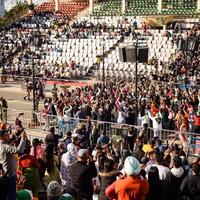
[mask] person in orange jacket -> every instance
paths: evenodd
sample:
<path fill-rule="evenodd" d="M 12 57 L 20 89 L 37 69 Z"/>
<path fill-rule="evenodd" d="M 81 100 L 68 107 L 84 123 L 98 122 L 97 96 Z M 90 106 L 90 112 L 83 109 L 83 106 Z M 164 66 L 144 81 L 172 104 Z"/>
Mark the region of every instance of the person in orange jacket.
<path fill-rule="evenodd" d="M 147 194 L 149 189 L 149 185 L 147 181 L 139 175 L 141 170 L 141 168 L 140 164 L 138 160 L 132 156 L 128 156 L 125 161 L 124 165 L 124 169 L 123 169 L 126 175 L 125 178 L 121 178 L 116 181 L 106 189 L 105 193 L 108 198 L 114 200 L 114 199 L 125 200 L 145 200 L 145 198 Z"/>

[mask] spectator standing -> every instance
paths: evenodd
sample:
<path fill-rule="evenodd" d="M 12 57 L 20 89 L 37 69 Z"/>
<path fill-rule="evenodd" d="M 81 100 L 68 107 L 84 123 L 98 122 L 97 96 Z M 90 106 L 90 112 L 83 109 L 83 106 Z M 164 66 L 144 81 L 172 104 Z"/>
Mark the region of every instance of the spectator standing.
<path fill-rule="evenodd" d="M 90 142 L 91 148 L 92 150 L 96 147 L 98 138 L 100 137 L 99 130 L 97 128 L 93 128 L 92 133 L 90 136 L 90 140 L 91 144 Z"/>
<path fill-rule="evenodd" d="M 25 189 L 28 189 L 32 191 L 35 198 L 36 196 L 37 198 L 39 192 L 41 188 L 39 172 L 40 167 L 39 164 L 35 158 L 35 157 L 30 155 L 30 153 L 31 147 L 29 142 L 26 142 L 26 144 L 24 147 L 24 154 L 21 156 L 20 157 L 18 162 L 18 166 L 21 171 L 23 176 L 25 177 L 25 181 L 24 185 Z"/>
<path fill-rule="evenodd" d="M 167 187 L 167 198 L 171 200 L 176 200 L 180 198 L 180 186 L 185 176 L 184 170 L 182 166 L 182 160 L 178 156 L 173 159 L 173 166 L 171 170 L 168 173 L 166 177 Z"/>
<path fill-rule="evenodd" d="M 110 140 L 109 136 L 107 136 L 106 131 L 102 131 L 102 132 L 101 136 L 97 139 L 97 145 L 103 146 L 108 144 Z"/>
<path fill-rule="evenodd" d="M 59 161 L 58 163 L 58 158 L 55 154 L 55 150 L 54 145 L 53 143 L 48 143 L 44 152 L 44 154 L 41 160 L 39 160 L 39 161 L 41 168 L 40 172 L 41 180 L 44 178 L 46 184 L 48 184 L 52 181 L 54 180 L 58 182 L 60 182 L 60 175 L 57 165 L 58 167 Z"/>
<path fill-rule="evenodd" d="M 47 146 L 50 142 L 51 143 L 55 146 L 53 147 L 56 147 L 58 146 L 58 140 L 62 137 L 60 135 L 56 134 L 55 133 L 55 127 L 51 127 L 50 129 L 50 133 L 48 134 L 47 135 L 45 139 L 45 141 L 47 144 Z"/>
<path fill-rule="evenodd" d="M 71 143 L 67 145 L 67 152 L 63 154 L 61 160 L 60 175 L 63 189 L 67 189 L 71 184 L 71 179 L 69 171 L 69 165 L 70 165 L 74 162 L 76 161 L 77 157 L 77 150 L 76 146 L 72 143 Z"/>
<path fill-rule="evenodd" d="M 139 174 L 141 170 L 140 164 L 138 160 L 135 158 L 131 156 L 128 156 L 125 161 L 124 164 L 124 171 L 126 175 L 126 177 L 121 179 L 119 179 L 111 185 L 106 189 L 106 193 L 108 198 L 112 197 L 114 193 L 117 194 L 117 199 L 130 200 L 134 200 L 132 199 L 139 200 L 145 200 L 145 196 L 147 195 L 149 186 L 147 181 L 140 177 Z"/>
<path fill-rule="evenodd" d="M 25 81 L 25 85 L 27 93 L 27 94 L 28 95 L 24 96 L 24 100 L 26 100 L 28 97 L 29 102 L 31 100 L 30 97 L 31 90 L 33 89 L 33 83 L 27 79 Z"/>
<path fill-rule="evenodd" d="M 157 153 L 155 153 L 154 156 L 154 164 L 151 165 L 151 164 L 147 166 L 145 170 L 148 176 L 149 169 L 150 171 L 151 166 L 156 166 L 158 168 L 159 172 L 160 181 L 161 180 L 165 180 L 168 172 L 169 172 L 169 168 L 162 165 L 163 159 L 161 155 Z"/>
<path fill-rule="evenodd" d="M 1 114 L 1 120 L 6 123 L 7 123 L 7 114 L 8 104 L 6 99 L 2 97 L 0 97 L 1 104 L 0 102 L 1 106 L 0 104 L 0 109 L 2 109 Z"/>
<path fill-rule="evenodd" d="M 45 124 L 43 129 L 44 131 L 48 131 L 50 124 L 49 108 L 49 104 L 47 101 L 44 105 L 43 109 L 42 110 L 42 115 L 45 121 Z"/>
<path fill-rule="evenodd" d="M 159 176 L 159 172 L 157 167 L 153 166 L 152 166 L 149 171 L 148 176 L 149 190 L 146 200 L 164 200 L 165 198 L 166 193 L 164 192 L 166 191 L 165 182 L 161 180 L 160 180 Z"/>
<path fill-rule="evenodd" d="M 132 155 L 140 162 L 142 161 L 140 160 L 144 157 L 145 153 L 143 150 L 143 140 L 138 139 L 137 142 L 137 146 L 135 150 L 133 151 Z"/>
<path fill-rule="evenodd" d="M 32 146 L 31 148 L 30 155 L 34 156 L 37 160 L 41 158 L 43 156 L 44 152 L 44 148 L 38 138 L 34 138 L 32 142 Z"/>
<path fill-rule="evenodd" d="M 93 192 L 92 178 L 95 178 L 97 175 L 97 171 L 95 165 L 95 164 L 88 156 L 88 151 L 85 149 L 80 149 L 78 153 L 77 159 L 78 161 L 69 166 L 69 169 L 71 177 L 72 185 L 71 183 L 72 190 L 74 190 L 76 194 L 77 198 L 77 200 L 92 200 Z"/>
<path fill-rule="evenodd" d="M 182 193 L 182 194 L 192 200 L 199 200 L 200 194 L 200 165 L 198 163 L 194 163 L 196 164 L 193 164 L 192 169 L 192 174 L 188 177 L 185 178 L 182 183 L 180 188 Z"/>
<path fill-rule="evenodd" d="M 104 168 L 103 172 L 100 172 L 99 175 L 100 182 L 101 184 L 99 196 L 99 200 L 108 200 L 108 199 L 105 194 L 105 192 L 106 188 L 110 185 L 115 181 L 116 181 L 117 175 L 119 175 L 119 171 L 115 171 L 114 169 L 115 163 L 113 160 L 107 159 L 104 164 Z"/>
<path fill-rule="evenodd" d="M 160 134 L 160 130 L 162 129 L 162 116 L 159 111 L 155 116 L 152 115 L 150 111 L 148 113 L 149 118 L 152 120 L 154 131 L 154 138 L 159 138 Z"/>
<path fill-rule="evenodd" d="M 15 154 L 22 152 L 24 147 L 25 141 L 27 137 L 25 132 L 22 133 L 20 142 L 18 146 L 19 147 L 11 146 L 9 143 L 9 139 L 10 141 L 9 135 L 7 131 L 1 129 L 0 132 L 0 165 L 2 166 L 2 170 L 3 174 L 6 178 L 8 183 L 8 186 L 4 186 L 6 187 L 4 188 L 1 187 L 0 193 L 4 191 L 6 195 L 6 199 L 12 200 L 16 200 L 16 161 Z M 9 187 L 9 191 L 8 189 Z"/>

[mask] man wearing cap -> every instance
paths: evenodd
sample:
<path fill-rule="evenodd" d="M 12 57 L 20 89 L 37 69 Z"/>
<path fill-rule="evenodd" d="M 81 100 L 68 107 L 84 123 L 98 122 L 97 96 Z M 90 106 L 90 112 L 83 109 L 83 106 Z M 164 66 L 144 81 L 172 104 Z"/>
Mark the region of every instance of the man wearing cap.
<path fill-rule="evenodd" d="M 124 167 L 123 171 L 125 172 L 126 177 L 121 179 L 119 179 L 107 188 L 105 192 L 107 197 L 109 198 L 113 196 L 113 194 L 116 194 L 117 195 L 117 199 L 130 200 L 145 200 L 145 196 L 147 195 L 149 186 L 147 180 L 145 180 L 139 176 L 140 170 L 141 172 L 141 167 L 139 161 L 135 158 L 131 156 L 128 156 L 125 161 L 124 163 Z"/>
<path fill-rule="evenodd" d="M 95 163 L 89 158 L 87 149 L 79 149 L 77 159 L 78 161 L 69 166 L 69 170 L 71 177 L 71 186 L 73 191 L 75 191 L 77 198 L 77 200 L 92 200 L 93 190 L 92 178 L 95 178 L 97 175 L 97 171 L 95 165 Z"/>
<path fill-rule="evenodd" d="M 16 154 L 23 151 L 26 138 L 26 133 L 24 132 L 22 133 L 20 142 L 18 146 L 18 147 L 13 146 L 9 145 L 9 141 L 10 139 L 7 130 L 4 130 L 0 129 L 0 164 L 2 167 L 2 174 L 6 179 L 9 186 L 9 191 L 8 189 L 5 185 L 5 191 L 2 187 L 0 190 L 0 193 L 4 191 L 6 193 L 7 199 L 12 200 L 16 200 L 16 159 L 14 154 Z"/>

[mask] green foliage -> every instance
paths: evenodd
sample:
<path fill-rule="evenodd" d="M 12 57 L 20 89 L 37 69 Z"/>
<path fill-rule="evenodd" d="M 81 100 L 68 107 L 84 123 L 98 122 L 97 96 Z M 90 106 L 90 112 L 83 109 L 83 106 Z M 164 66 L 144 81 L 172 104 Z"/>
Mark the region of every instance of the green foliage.
<path fill-rule="evenodd" d="M 6 26 L 16 21 L 22 16 L 28 12 L 28 4 L 24 3 L 17 2 L 17 5 L 12 8 L 12 9 L 5 13 L 4 17 L 0 18 L 0 29 L 1 29 Z"/>

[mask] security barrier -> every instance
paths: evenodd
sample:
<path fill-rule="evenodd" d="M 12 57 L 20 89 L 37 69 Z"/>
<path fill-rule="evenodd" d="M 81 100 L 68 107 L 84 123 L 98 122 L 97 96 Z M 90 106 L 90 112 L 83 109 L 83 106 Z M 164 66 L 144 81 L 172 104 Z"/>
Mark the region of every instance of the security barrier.
<path fill-rule="evenodd" d="M 22 122 L 22 124 L 25 129 L 32 130 L 40 132 L 44 131 L 45 124 L 46 126 L 46 130 L 48 130 L 53 125 L 56 129 L 58 134 L 62 134 L 63 135 L 68 131 L 72 131 L 78 126 L 81 124 L 88 124 L 89 120 L 87 119 L 70 118 L 68 117 L 66 118 L 61 116 L 45 115 L 41 112 L 35 112 L 34 115 L 36 116 L 34 120 L 33 118 L 33 114 L 31 110 L 19 110 L 11 109 L 13 110 L 8 109 L 7 114 L 8 112 L 8 123 L 10 124 L 14 124 L 15 120 L 19 113 L 23 113 L 23 115 L 20 115 L 20 119 Z M 138 134 L 142 127 L 133 125 L 115 123 L 113 122 L 109 122 L 94 120 L 90 120 L 91 124 L 93 129 L 96 128 L 100 131 L 98 132 L 106 131 L 109 135 L 118 134 L 116 133 L 122 134 L 126 134 L 128 130 L 128 128 L 133 128 Z M 158 134 L 158 138 L 162 140 L 162 141 L 171 140 L 176 137 L 177 137 L 179 133 L 178 131 L 161 129 L 161 130 L 156 129 L 156 130 L 150 127 L 149 126 L 148 131 L 150 138 L 154 137 L 155 130 Z M 190 135 L 192 133 L 185 133 L 186 135 Z"/>

